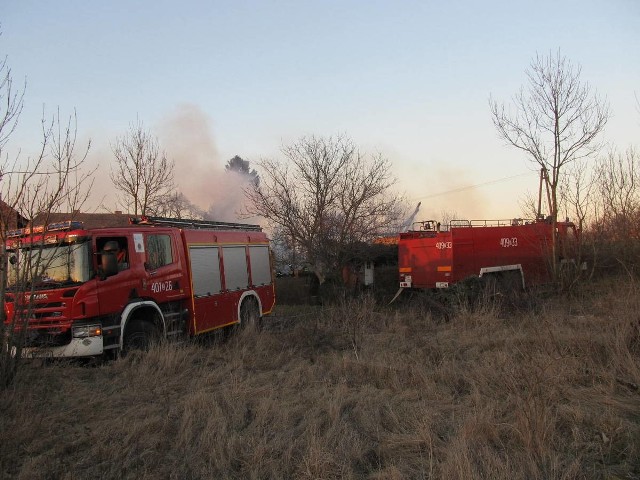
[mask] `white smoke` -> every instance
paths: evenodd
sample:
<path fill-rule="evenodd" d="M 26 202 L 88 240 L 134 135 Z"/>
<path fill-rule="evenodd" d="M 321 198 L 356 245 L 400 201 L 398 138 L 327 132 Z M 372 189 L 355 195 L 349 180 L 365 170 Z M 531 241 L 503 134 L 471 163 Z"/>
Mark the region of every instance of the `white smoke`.
<path fill-rule="evenodd" d="M 248 179 L 239 173 L 226 171 L 224 167 L 228 159 L 220 158 L 213 135 L 212 119 L 197 106 L 188 104 L 180 106 L 163 121 L 158 128 L 159 137 L 169 159 L 175 161 L 175 180 L 179 191 L 194 204 L 207 212 L 207 217 L 221 221 L 241 221 L 241 213 L 244 209 L 245 199 L 243 189 L 247 185 Z M 243 152 L 237 152 L 241 157 Z"/>

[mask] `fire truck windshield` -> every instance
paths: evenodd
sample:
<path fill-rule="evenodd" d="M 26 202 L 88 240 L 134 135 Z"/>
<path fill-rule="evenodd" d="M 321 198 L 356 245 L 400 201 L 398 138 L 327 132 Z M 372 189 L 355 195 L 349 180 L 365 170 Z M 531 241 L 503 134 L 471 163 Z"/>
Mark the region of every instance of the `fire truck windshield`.
<path fill-rule="evenodd" d="M 37 289 L 44 289 L 83 283 L 89 280 L 92 276 L 91 268 L 90 241 L 85 241 L 81 243 L 71 243 L 48 245 L 42 245 L 35 248 L 27 247 L 8 251 L 8 288 L 33 285 Z"/>

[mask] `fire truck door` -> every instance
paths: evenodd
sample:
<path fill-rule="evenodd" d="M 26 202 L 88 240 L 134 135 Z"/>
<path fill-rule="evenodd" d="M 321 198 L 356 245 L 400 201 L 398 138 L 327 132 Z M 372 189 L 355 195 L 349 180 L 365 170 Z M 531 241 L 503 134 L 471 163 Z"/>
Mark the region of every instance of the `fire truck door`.
<path fill-rule="evenodd" d="M 159 306 L 184 297 L 184 291 L 188 290 L 187 279 L 181 264 L 177 248 L 172 235 L 165 233 L 144 233 L 144 247 L 140 248 L 140 242 L 136 239 L 136 246 L 139 254 L 143 254 L 144 262 L 144 268 L 143 295 L 147 298 L 152 298 Z M 134 237 L 141 234 L 134 234 Z"/>
<path fill-rule="evenodd" d="M 97 271 L 102 273 L 102 259 L 104 254 L 109 253 L 116 255 L 118 272 L 114 275 L 98 280 L 98 302 L 100 315 L 106 318 L 106 325 L 119 325 L 120 315 L 137 283 L 133 270 L 130 263 L 131 247 L 130 239 L 125 236 L 105 236 L 96 238 L 94 247 Z"/>

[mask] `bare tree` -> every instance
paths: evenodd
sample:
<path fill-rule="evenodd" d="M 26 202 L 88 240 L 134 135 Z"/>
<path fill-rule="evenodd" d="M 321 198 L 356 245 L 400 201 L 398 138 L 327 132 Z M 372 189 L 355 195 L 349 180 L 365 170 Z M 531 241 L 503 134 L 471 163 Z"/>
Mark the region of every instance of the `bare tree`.
<path fill-rule="evenodd" d="M 0 337 L 6 342 L 0 350 L 0 388 L 9 385 L 17 372 L 21 359 L 21 353 L 27 330 L 26 326 L 32 315 L 35 292 L 44 277 L 43 273 L 55 262 L 58 268 L 63 262 L 62 258 L 65 248 L 58 245 L 47 244 L 45 249 L 45 235 L 36 236 L 33 228 L 27 234 L 29 247 L 22 252 L 18 243 L 6 250 L 9 230 L 20 225 L 13 220 L 17 217 L 31 219 L 37 216 L 46 225 L 51 214 L 63 211 L 79 211 L 87 199 L 91 188 L 93 171 L 86 171 L 84 167 L 90 144 L 78 153 L 76 147 L 77 121 L 74 113 L 65 124 L 58 113 L 50 120 L 42 120 L 42 147 L 37 154 L 23 161 L 19 158 L 9 161 L 6 157 L 0 165 L 2 205 L 0 232 L 2 247 L 0 283 L 0 310 L 2 317 L 0 324 Z M 13 315 L 5 321 L 5 302 L 8 295 L 14 302 Z M 21 108 L 21 104 L 17 103 L 12 108 Z M 7 270 L 9 263 L 11 267 L 10 276 Z M 7 253 L 12 258 L 7 263 Z M 0 130 L 0 136 L 5 133 Z"/>
<path fill-rule="evenodd" d="M 25 88 L 17 90 L 13 88 L 13 77 L 9 66 L 6 57 L 0 62 L 0 158 L 4 157 L 3 148 L 16 127 L 23 107 L 24 92 Z"/>
<path fill-rule="evenodd" d="M 565 212 L 565 216 L 572 219 L 577 229 L 577 235 L 564 237 L 561 247 L 565 249 L 561 253 L 564 258 L 572 258 L 575 262 L 566 264 L 578 267 L 574 269 L 566 268 L 563 280 L 565 288 L 569 288 L 586 275 L 593 276 L 598 249 L 597 241 L 586 241 L 585 233 L 593 223 L 598 214 L 598 187 L 596 174 L 585 159 L 573 163 L 564 171 L 561 177 L 559 189 L 560 204 L 559 208 Z M 585 262 L 586 257 L 589 261 Z"/>
<path fill-rule="evenodd" d="M 538 215 L 538 198 L 536 198 L 532 192 L 528 191 L 522 194 L 524 195 L 519 199 L 519 204 L 521 212 L 524 218 L 531 219 L 535 219 Z"/>
<path fill-rule="evenodd" d="M 559 210 L 564 211 L 566 217 L 571 218 L 576 225 L 579 231 L 584 230 L 587 225 L 595 218 L 597 207 L 597 180 L 595 174 L 586 161 L 577 161 L 566 169 L 561 176 L 559 188 Z"/>
<path fill-rule="evenodd" d="M 287 233 L 280 226 L 275 226 L 270 234 L 270 239 L 276 273 L 279 276 L 297 275 L 300 269 L 300 265 L 298 265 L 298 257 L 295 244 Z"/>
<path fill-rule="evenodd" d="M 119 201 L 124 210 L 133 207 L 133 215 L 154 215 L 158 213 L 167 197 L 171 195 L 174 189 L 173 176 L 174 163 L 166 158 L 165 153 L 160 151 L 157 139 L 144 129 L 142 122 L 138 121 L 137 125 L 132 124 L 129 131 L 123 136 L 118 138 L 111 146 L 117 162 L 111 171 L 111 178 L 114 185 L 121 194 Z"/>
<path fill-rule="evenodd" d="M 0 64 L 0 161 L 2 165 L 0 169 L 0 183 L 10 168 L 4 149 L 17 124 L 24 105 L 24 93 L 25 89 L 15 90 L 13 86 L 13 79 L 11 69 L 5 57 Z M 10 228 L 17 228 L 22 222 L 18 219 L 22 217 L 7 198 L 6 194 L 2 193 L 0 200 L 0 234 L 2 242 L 0 250 L 0 334 L 4 334 L 5 320 L 5 304 L 4 304 L 6 281 L 5 232 Z M 4 377 L 3 372 L 0 372 L 0 376 Z M 5 181 L 2 186 L 6 185 Z"/>
<path fill-rule="evenodd" d="M 395 182 L 390 173 L 390 163 L 379 154 L 367 157 L 360 153 L 351 140 L 343 136 L 325 138 L 312 136 L 301 138 L 293 144 L 281 146 L 284 160 L 265 159 L 257 163 L 261 171 L 261 183 L 250 185 L 245 191 L 250 204 L 247 213 L 264 217 L 275 227 L 279 228 L 302 253 L 321 283 L 325 281 L 328 274 L 336 272 L 348 259 L 356 244 L 370 240 L 377 235 L 394 228 L 404 217 L 399 211 L 399 198 L 391 190 Z"/>
<path fill-rule="evenodd" d="M 640 220 L 640 194 L 638 190 L 640 183 L 640 157 L 632 146 L 623 153 L 613 150 L 605 157 L 599 160 L 596 172 L 599 189 L 599 197 L 602 203 L 599 222 L 608 233 L 608 237 L 612 240 L 639 240 L 638 220 Z"/>
<path fill-rule="evenodd" d="M 591 91 L 590 86 L 580 80 L 581 68 L 574 65 L 558 52 L 545 57 L 537 55 L 526 72 L 529 87 L 523 88 L 512 98 L 513 110 L 490 98 L 490 106 L 494 124 L 501 138 L 511 145 L 525 152 L 542 170 L 550 201 L 549 208 L 554 228 L 558 215 L 558 187 L 563 169 L 568 163 L 580 159 L 593 157 L 602 146 L 599 137 L 607 122 L 609 115 L 608 104 Z M 555 261 L 557 245 L 554 241 L 553 256 Z M 555 274 L 557 265 L 554 260 L 553 269 Z"/>
<path fill-rule="evenodd" d="M 174 191 L 174 192 L 163 198 L 158 201 L 154 214 L 161 216 L 182 219 L 197 219 L 202 220 L 205 216 L 205 211 L 194 204 L 181 192 Z"/>
<path fill-rule="evenodd" d="M 440 215 L 441 220 L 440 223 L 440 228 L 443 230 L 449 230 L 451 223 L 457 220 L 461 220 L 460 215 L 454 210 L 442 209 Z"/>

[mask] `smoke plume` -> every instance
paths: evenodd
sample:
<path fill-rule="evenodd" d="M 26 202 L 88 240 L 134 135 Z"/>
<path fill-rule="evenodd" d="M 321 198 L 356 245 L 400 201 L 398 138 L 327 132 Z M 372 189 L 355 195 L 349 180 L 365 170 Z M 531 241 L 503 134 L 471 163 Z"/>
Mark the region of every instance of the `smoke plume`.
<path fill-rule="evenodd" d="M 212 120 L 196 105 L 181 105 L 158 126 L 159 137 L 169 159 L 175 161 L 175 181 L 179 192 L 185 195 L 187 199 L 205 211 L 210 218 L 221 221 L 240 221 L 239 214 L 244 208 L 244 197 L 243 190 L 247 181 L 242 175 L 226 171 L 224 167 L 228 159 L 220 158 L 213 135 Z"/>

